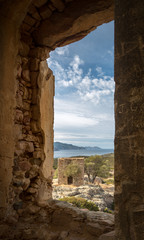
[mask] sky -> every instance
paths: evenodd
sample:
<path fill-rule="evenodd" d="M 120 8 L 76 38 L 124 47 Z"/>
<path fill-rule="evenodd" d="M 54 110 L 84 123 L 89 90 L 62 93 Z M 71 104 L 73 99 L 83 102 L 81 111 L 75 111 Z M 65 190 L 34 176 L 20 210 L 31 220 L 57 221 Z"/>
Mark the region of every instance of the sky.
<path fill-rule="evenodd" d="M 55 77 L 55 89 L 54 110 L 55 114 L 54 127 L 54 141 L 73 144 L 79 146 L 96 146 L 107 149 L 110 148 L 114 149 L 114 89 L 115 85 L 114 82 L 114 23 L 110 21 L 110 23 L 102 25 L 79 41 L 63 47 L 58 48 L 50 53 L 50 57 L 48 60 L 48 65 L 52 70 Z"/>

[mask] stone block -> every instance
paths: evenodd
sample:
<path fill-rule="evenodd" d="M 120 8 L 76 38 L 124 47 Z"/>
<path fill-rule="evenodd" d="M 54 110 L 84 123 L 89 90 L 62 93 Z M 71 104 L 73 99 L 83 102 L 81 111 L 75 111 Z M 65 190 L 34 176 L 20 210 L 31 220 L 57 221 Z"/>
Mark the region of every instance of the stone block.
<path fill-rule="evenodd" d="M 35 151 L 34 150 L 34 147 L 33 142 L 27 142 L 26 147 L 26 151 L 31 152 Z"/>
<path fill-rule="evenodd" d="M 20 63 L 17 64 L 16 74 L 16 78 L 21 78 L 22 68 Z"/>
<path fill-rule="evenodd" d="M 41 130 L 38 122 L 33 120 L 31 122 L 31 128 L 33 133 L 39 133 Z"/>
<path fill-rule="evenodd" d="M 30 73 L 28 69 L 24 70 L 22 72 L 22 78 L 26 81 L 30 82 Z"/>
<path fill-rule="evenodd" d="M 21 28 L 23 32 L 27 32 L 30 31 L 31 27 L 29 24 L 23 22 Z"/>
<path fill-rule="evenodd" d="M 93 235 L 97 237 L 98 237 L 104 232 L 104 228 L 98 223 L 88 223 L 87 226 L 87 231 Z"/>
<path fill-rule="evenodd" d="M 47 201 L 52 198 L 52 188 L 48 186 L 46 181 L 44 182 L 42 182 L 39 189 L 38 193 L 37 200 L 39 206 L 43 206 L 48 203 L 47 202 Z"/>
<path fill-rule="evenodd" d="M 44 160 L 44 154 L 43 150 L 39 149 L 39 150 L 33 152 L 33 156 L 34 158 Z"/>
<path fill-rule="evenodd" d="M 23 99 L 26 100 L 28 99 L 28 93 L 29 95 L 28 90 L 25 86 L 23 89 L 24 90 Z"/>
<path fill-rule="evenodd" d="M 49 9 L 52 11 L 54 11 L 56 9 L 50 1 L 48 4 Z"/>
<path fill-rule="evenodd" d="M 23 112 L 22 111 L 17 109 L 16 111 L 15 120 L 16 123 L 22 123 L 23 121 Z"/>
<path fill-rule="evenodd" d="M 37 48 L 32 48 L 30 51 L 29 55 L 34 58 L 37 58 L 41 60 L 47 60 L 45 59 L 49 58 L 49 56 L 50 48 L 46 47 L 40 48 L 42 47 L 35 47 Z"/>
<path fill-rule="evenodd" d="M 38 176 L 39 172 L 39 166 L 35 165 L 33 165 L 29 172 L 29 176 L 30 178 L 34 178 L 34 177 Z"/>
<path fill-rule="evenodd" d="M 31 84 L 32 88 L 37 88 L 37 82 L 38 74 L 40 73 L 36 72 L 30 72 L 30 74 Z"/>
<path fill-rule="evenodd" d="M 23 171 L 29 171 L 31 167 L 31 164 L 27 161 L 22 161 L 18 163 L 19 168 Z"/>
<path fill-rule="evenodd" d="M 17 151 L 18 150 L 20 150 L 24 153 L 25 152 L 33 152 L 34 151 L 34 147 L 33 142 L 21 141 L 19 141 L 16 146 Z"/>
<path fill-rule="evenodd" d="M 29 188 L 30 183 L 30 179 L 29 178 L 25 178 L 23 181 L 23 185 L 22 186 L 23 190 L 27 190 L 28 186 Z"/>
<path fill-rule="evenodd" d="M 41 18 L 38 11 L 37 12 L 37 8 L 33 5 L 31 5 L 28 11 L 30 14 L 31 16 L 32 14 L 32 17 L 40 21 L 41 19 Z"/>
<path fill-rule="evenodd" d="M 22 95 L 23 97 L 23 92 L 21 91 L 17 91 L 16 96 L 16 106 L 19 108 L 23 107 L 23 98 Z"/>
<path fill-rule="evenodd" d="M 54 7 L 56 7 L 60 13 L 61 12 L 64 10 L 65 6 L 62 0 L 51 0 L 52 4 L 53 2 Z"/>
<path fill-rule="evenodd" d="M 38 0 L 34 0 L 33 3 L 35 6 L 39 8 L 40 7 L 46 3 L 48 1 L 46 0 L 40 0 L 42 1 Z"/>
<path fill-rule="evenodd" d="M 33 194 L 37 192 L 37 189 L 35 188 L 29 187 L 31 188 L 28 188 L 27 192 Z"/>
<path fill-rule="evenodd" d="M 30 109 L 30 103 L 26 101 L 24 101 L 23 104 L 23 109 L 29 111 Z"/>
<path fill-rule="evenodd" d="M 19 50 L 19 54 L 23 57 L 27 57 L 30 49 L 29 47 L 30 46 L 25 43 L 26 42 L 21 41 L 20 43 Z"/>
<path fill-rule="evenodd" d="M 34 142 L 36 140 L 36 136 L 33 135 L 28 133 L 29 134 L 25 134 L 23 137 L 24 140 L 27 141 Z"/>
<path fill-rule="evenodd" d="M 111 231 L 111 232 L 101 235 L 98 239 L 99 240 L 115 240 L 115 231 Z"/>
<path fill-rule="evenodd" d="M 40 63 L 39 59 L 35 58 L 36 59 L 31 59 L 30 64 L 30 70 L 33 71 L 38 71 L 39 69 L 39 63 Z"/>
<path fill-rule="evenodd" d="M 40 207 L 32 204 L 29 204 L 26 209 L 30 214 L 34 214 L 38 212 L 40 209 Z"/>
<path fill-rule="evenodd" d="M 24 22 L 31 26 L 33 26 L 35 24 L 36 20 L 37 19 L 35 19 L 29 15 L 26 15 L 25 19 L 24 17 Z"/>
<path fill-rule="evenodd" d="M 47 4 L 45 5 L 40 8 L 39 7 L 40 16 L 44 19 L 45 19 L 49 18 L 52 14 L 52 12 L 49 8 Z"/>
<path fill-rule="evenodd" d="M 18 140 L 22 139 L 23 138 L 22 131 L 22 125 L 18 124 L 15 124 L 15 139 Z"/>

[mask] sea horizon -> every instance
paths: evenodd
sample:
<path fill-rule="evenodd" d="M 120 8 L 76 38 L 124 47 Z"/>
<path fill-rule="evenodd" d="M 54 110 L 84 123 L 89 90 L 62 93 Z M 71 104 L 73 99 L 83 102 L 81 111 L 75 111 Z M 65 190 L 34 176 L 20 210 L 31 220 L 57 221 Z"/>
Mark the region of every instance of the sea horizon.
<path fill-rule="evenodd" d="M 114 151 L 114 149 L 105 149 L 91 150 L 83 149 L 80 149 L 76 150 L 62 150 L 54 151 L 54 158 L 70 157 L 79 156 L 86 156 L 97 155 L 101 155 L 109 153 L 113 153 Z"/>

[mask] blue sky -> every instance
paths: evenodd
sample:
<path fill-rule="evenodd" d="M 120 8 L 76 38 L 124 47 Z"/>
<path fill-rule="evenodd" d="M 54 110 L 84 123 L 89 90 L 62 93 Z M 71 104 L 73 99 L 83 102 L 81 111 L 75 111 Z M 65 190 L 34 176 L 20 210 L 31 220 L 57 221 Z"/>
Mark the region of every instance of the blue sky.
<path fill-rule="evenodd" d="M 55 141 L 58 141 L 66 143 L 71 143 L 80 146 L 98 146 L 102 148 L 114 148 L 114 134 L 114 23 L 110 22 L 101 26 L 80 41 L 71 44 L 64 47 L 58 48 L 50 54 L 50 58 L 48 60 L 48 65 L 52 70 L 55 76 L 55 118 L 54 125 Z"/>

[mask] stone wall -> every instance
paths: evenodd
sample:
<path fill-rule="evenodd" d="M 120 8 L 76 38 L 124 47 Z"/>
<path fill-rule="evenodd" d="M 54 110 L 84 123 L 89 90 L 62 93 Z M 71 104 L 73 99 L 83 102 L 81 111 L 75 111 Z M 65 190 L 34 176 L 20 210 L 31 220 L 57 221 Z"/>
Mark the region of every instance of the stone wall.
<path fill-rule="evenodd" d="M 115 99 L 116 134 L 115 141 L 115 205 L 116 227 L 116 239 L 121 240 L 125 240 L 129 239 L 140 240 L 144 239 L 144 170 L 144 110 L 144 34 L 144 29 L 143 25 L 144 21 L 144 16 L 143 12 L 144 8 L 144 2 L 132 0 L 127 2 L 127 4 L 123 1 L 116 1 L 115 24 L 115 80 L 116 84 Z"/>
<path fill-rule="evenodd" d="M 29 203 L 24 210 L 22 215 L 19 218 L 18 223 L 14 218 L 9 218 L 8 222 L 0 224 L 0 239 L 9 240 L 43 240 L 100 240 L 106 233 L 106 237 L 101 240 L 108 240 L 107 236 L 114 228 L 114 215 L 102 212 L 96 212 L 84 210 L 79 209 L 71 206 L 71 204 L 66 203 L 58 201 L 48 201 L 48 205 L 44 207 L 34 206 Z M 113 240 L 113 238 L 110 239 Z"/>
<path fill-rule="evenodd" d="M 84 158 L 59 158 L 58 161 L 58 183 L 59 185 L 64 184 L 66 185 L 71 184 L 78 186 L 83 185 L 84 183 Z M 68 166 L 72 165 L 73 163 L 77 168 L 78 166 L 79 172 L 79 173 L 74 176 L 71 175 L 70 177 L 72 178 L 71 181 L 72 179 L 71 183 L 69 182 L 68 177 L 68 176 L 65 175 L 65 171 Z"/>
<path fill-rule="evenodd" d="M 43 60 L 42 52 L 41 48 L 34 48 L 29 51 L 29 47 L 26 42 L 20 42 L 19 53 L 17 60 L 17 75 L 16 102 L 15 125 L 15 148 L 13 170 L 13 179 L 11 185 L 12 195 L 10 200 L 13 205 L 14 209 L 18 211 L 22 209 L 28 200 L 29 201 L 41 204 L 45 201 L 51 198 L 52 190 L 51 184 L 52 180 L 53 145 L 53 108 L 54 86 L 54 78 L 51 70 L 48 68 L 46 60 Z M 49 55 L 47 50 L 47 52 L 47 58 Z"/>

